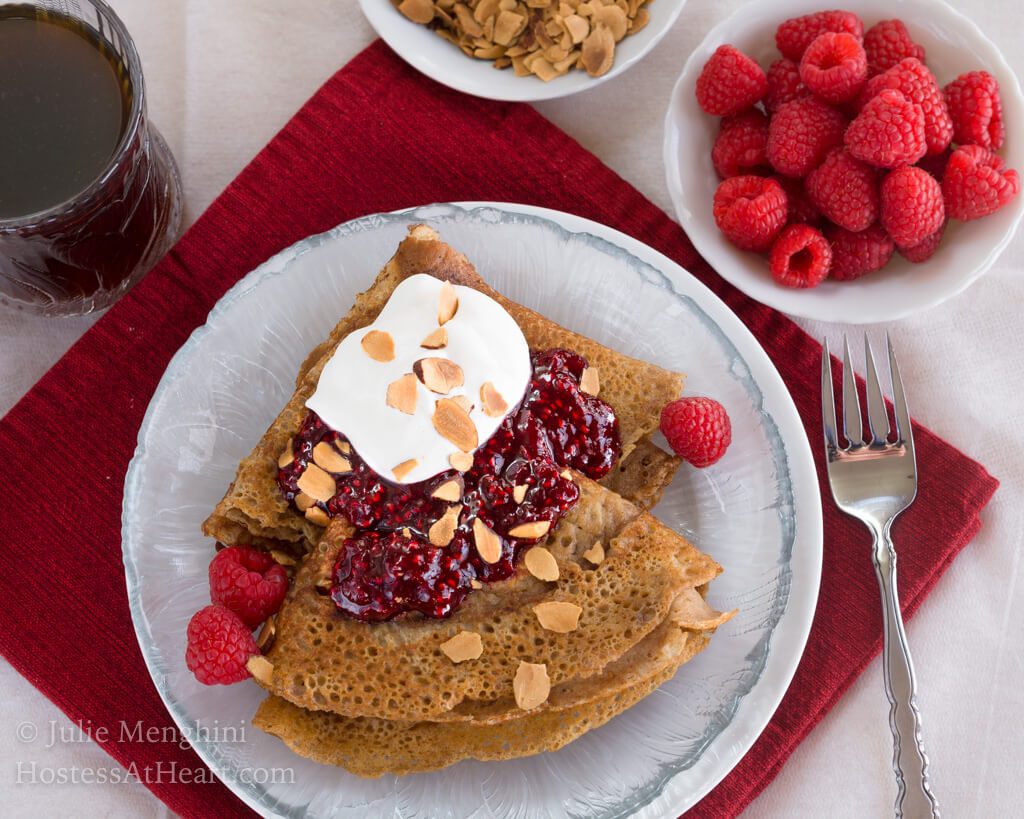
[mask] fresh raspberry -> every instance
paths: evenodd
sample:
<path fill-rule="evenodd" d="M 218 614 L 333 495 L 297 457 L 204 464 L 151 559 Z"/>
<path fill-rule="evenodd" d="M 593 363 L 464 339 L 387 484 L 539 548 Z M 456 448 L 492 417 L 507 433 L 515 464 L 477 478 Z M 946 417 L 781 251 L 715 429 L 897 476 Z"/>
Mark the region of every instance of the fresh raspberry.
<path fill-rule="evenodd" d="M 818 286 L 827 277 L 832 261 L 832 251 L 829 243 L 819 230 L 804 224 L 794 224 L 786 227 L 772 246 L 769 255 L 769 264 L 772 275 L 776 282 L 788 287 L 807 288 Z"/>
<path fill-rule="evenodd" d="M 822 164 L 806 177 L 806 189 L 811 202 L 832 222 L 851 231 L 862 231 L 878 219 L 879 209 L 878 171 L 873 167 L 854 158 L 844 148 L 835 148 L 826 158 Z"/>
<path fill-rule="evenodd" d="M 837 10 L 818 12 L 784 21 L 776 30 L 776 44 L 783 57 L 799 63 L 807 47 L 820 35 L 827 32 L 847 33 L 861 39 L 864 31 L 862 21 L 852 12 Z"/>
<path fill-rule="evenodd" d="M 923 111 L 897 90 L 886 89 L 868 102 L 846 130 L 845 143 L 851 154 L 856 158 L 878 167 L 893 168 L 915 163 L 925 155 L 926 147 Z M 771 140 L 769 136 L 769 158 L 771 158 Z"/>
<path fill-rule="evenodd" d="M 945 87 L 944 91 L 954 130 L 953 139 L 958 145 L 973 144 L 997 151 L 1002 145 L 1005 137 L 998 81 L 986 71 L 974 71 L 961 75 Z"/>
<path fill-rule="evenodd" d="M 991 151 L 976 145 L 965 145 L 957 148 L 950 157 L 942 182 L 942 190 L 948 216 L 964 221 L 980 218 L 996 211 L 1013 199 L 1020 192 L 1020 180 L 1016 170 L 1006 169 L 1002 159 Z"/>
<path fill-rule="evenodd" d="M 941 242 L 946 226 L 946 221 L 938 230 L 924 239 L 916 245 L 908 248 L 900 248 L 899 252 L 904 258 L 913 263 L 921 263 L 928 260 L 935 253 Z"/>
<path fill-rule="evenodd" d="M 220 550 L 209 564 L 210 597 L 213 603 L 221 605 L 235 613 L 250 629 L 254 629 L 279 609 L 287 591 L 289 582 L 285 570 L 269 554 L 247 546 L 233 546 Z"/>
<path fill-rule="evenodd" d="M 818 226 L 822 218 L 821 214 L 811 201 L 804 186 L 803 180 L 790 177 L 774 176 L 773 178 L 781 185 L 787 196 L 787 224 L 801 223 Z"/>
<path fill-rule="evenodd" d="M 920 107 L 924 116 L 925 136 L 928 155 L 940 154 L 949 146 L 953 136 L 953 125 L 942 91 L 930 70 L 917 58 L 908 58 L 868 81 L 857 102 L 860 108 L 884 89 L 896 89 L 912 102 Z"/>
<path fill-rule="evenodd" d="M 773 62 L 766 73 L 767 81 L 767 89 L 764 99 L 765 108 L 769 113 L 773 113 L 784 104 L 800 97 L 807 96 L 810 92 L 800 79 L 800 67 L 796 62 L 783 58 Z"/>
<path fill-rule="evenodd" d="M 925 49 L 913 41 L 904 23 L 897 19 L 881 21 L 870 28 L 864 33 L 863 44 L 867 56 L 869 77 L 886 71 L 907 57 L 912 57 L 922 62 L 925 61 Z"/>
<path fill-rule="evenodd" d="M 913 247 L 938 230 L 946 218 L 941 187 L 937 180 L 921 168 L 913 167 L 903 167 L 889 173 L 882 182 L 880 194 L 881 208 L 880 222 L 898 247 Z"/>
<path fill-rule="evenodd" d="M 220 605 L 211 605 L 202 609 L 191 618 L 187 628 L 186 664 L 199 682 L 206 685 L 229 684 L 241 681 L 249 677 L 246 662 L 250 656 L 260 653 L 250 630 L 237 615 Z"/>
<path fill-rule="evenodd" d="M 757 109 L 750 109 L 741 113 L 723 118 L 719 130 L 712 152 L 712 158 L 715 169 L 721 178 L 725 178 L 769 169 L 766 151 L 768 132 L 768 117 Z"/>
<path fill-rule="evenodd" d="M 917 165 L 941 182 L 952 151 L 952 147 L 947 147 L 944 151 L 938 154 L 931 155 L 927 155 L 920 160 Z"/>
<path fill-rule="evenodd" d="M 696 84 L 696 97 L 701 108 L 710 115 L 725 116 L 739 113 L 761 100 L 767 89 L 767 80 L 764 72 L 754 60 L 731 45 L 721 45 L 714 53 L 704 66 Z"/>
<path fill-rule="evenodd" d="M 718 462 L 725 453 L 732 440 L 730 419 L 724 407 L 718 402 L 709 397 L 682 397 L 669 403 L 663 408 L 660 418 L 660 428 L 670 446 L 677 455 L 695 467 L 703 468 Z"/>
<path fill-rule="evenodd" d="M 718 186 L 713 199 L 713 212 L 716 223 L 732 244 L 742 249 L 751 250 L 766 250 L 786 222 L 787 212 L 786 196 L 780 185 L 772 179 L 749 175 L 732 177 L 725 180 Z"/>
<path fill-rule="evenodd" d="M 788 102 L 780 107 L 770 121 L 767 151 L 769 161 L 774 169 L 781 174 L 796 177 L 803 177 L 821 162 L 830 149 L 842 144 L 844 132 L 847 126 L 847 119 L 841 112 L 830 107 L 819 99 L 808 96 Z"/>
<path fill-rule="evenodd" d="M 895 244 L 880 224 L 876 223 L 861 232 L 852 232 L 837 226 L 826 227 L 826 236 L 831 244 L 833 256 L 830 278 L 840 281 L 849 281 L 878 270 L 885 266 L 893 255 Z"/>
<path fill-rule="evenodd" d="M 831 104 L 841 104 L 854 98 L 860 91 L 867 77 L 867 62 L 865 53 L 859 39 L 848 33 L 825 32 L 816 38 L 806 50 L 800 62 L 800 77 L 809 90 Z"/>

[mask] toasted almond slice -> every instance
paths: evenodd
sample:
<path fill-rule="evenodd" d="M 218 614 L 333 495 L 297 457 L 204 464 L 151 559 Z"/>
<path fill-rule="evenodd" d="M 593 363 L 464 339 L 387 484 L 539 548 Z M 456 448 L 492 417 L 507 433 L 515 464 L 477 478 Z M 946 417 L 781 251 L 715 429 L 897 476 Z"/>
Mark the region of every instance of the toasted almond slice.
<path fill-rule="evenodd" d="M 464 408 L 451 399 L 440 399 L 436 404 L 432 419 L 433 426 L 437 432 L 464 452 L 470 452 L 478 446 L 478 433 L 475 425 Z"/>
<path fill-rule="evenodd" d="M 580 388 L 583 392 L 595 397 L 598 395 L 600 386 L 599 375 L 599 371 L 597 367 L 586 367 L 583 372 L 580 381 Z"/>
<path fill-rule="evenodd" d="M 480 389 L 480 396 L 484 413 L 491 417 L 502 417 L 508 412 L 508 404 L 491 382 L 488 381 L 483 383 Z"/>
<path fill-rule="evenodd" d="M 456 664 L 469 660 L 479 659 L 483 652 L 482 638 L 477 632 L 461 631 L 456 635 L 440 645 L 440 649 Z"/>
<path fill-rule="evenodd" d="M 325 502 L 331 499 L 337 491 L 336 483 L 334 478 L 314 463 L 310 463 L 298 479 L 297 484 L 299 490 L 317 501 Z"/>
<path fill-rule="evenodd" d="M 424 349 L 441 349 L 447 346 L 448 341 L 447 330 L 443 327 L 439 327 L 424 338 L 420 345 Z"/>
<path fill-rule="evenodd" d="M 378 362 L 389 362 L 395 358 L 394 340 L 389 333 L 377 330 L 372 330 L 362 337 L 361 344 L 363 349 L 369 357 Z"/>
<path fill-rule="evenodd" d="M 533 576 L 542 581 L 555 581 L 560 577 L 557 562 L 552 554 L 545 547 L 535 546 L 527 551 L 524 557 L 524 562 L 527 569 Z"/>
<path fill-rule="evenodd" d="M 615 40 L 611 31 L 607 25 L 592 20 L 592 28 L 590 33 L 582 43 L 581 54 L 581 64 L 590 76 L 595 77 L 601 76 L 609 70 L 614 62 Z M 577 12 L 583 15 L 583 5 Z M 594 11 L 590 11 L 591 17 Z"/>
<path fill-rule="evenodd" d="M 310 506 L 305 512 L 306 519 L 318 526 L 325 527 L 329 525 L 330 519 L 326 513 L 318 506 Z"/>
<path fill-rule="evenodd" d="M 295 498 L 295 504 L 300 511 L 304 512 L 313 505 L 314 499 L 305 493 L 300 491 Z"/>
<path fill-rule="evenodd" d="M 480 519 L 476 518 L 473 525 L 473 530 L 475 545 L 480 556 L 485 562 L 494 564 L 502 557 L 502 545 L 499 536 Z"/>
<path fill-rule="evenodd" d="M 418 466 L 418 460 L 414 458 L 404 461 L 392 468 L 393 474 L 396 480 L 400 481 Z"/>
<path fill-rule="evenodd" d="M 431 0 L 402 0 L 398 6 L 398 10 L 406 17 L 414 22 L 421 24 L 428 24 L 433 20 L 435 7 Z"/>
<path fill-rule="evenodd" d="M 528 485 L 516 485 L 513 489 L 513 497 L 516 503 L 517 504 L 521 504 L 525 498 L 528 489 Z"/>
<path fill-rule="evenodd" d="M 266 686 L 270 685 L 272 681 L 274 668 L 272 663 L 260 654 L 254 654 L 249 657 L 246 663 L 246 666 L 250 673 L 257 681 Z"/>
<path fill-rule="evenodd" d="M 271 614 L 263 624 L 257 636 L 256 641 L 257 646 L 263 654 L 270 650 L 275 640 L 276 634 L 276 616 Z"/>
<path fill-rule="evenodd" d="M 550 693 L 551 683 L 545 664 L 538 664 L 521 661 L 513 681 L 513 688 L 516 705 L 523 710 L 531 710 L 541 705 L 547 700 Z"/>
<path fill-rule="evenodd" d="M 351 444 L 347 441 L 337 441 L 335 445 L 339 451 L 346 455 L 351 453 Z"/>
<path fill-rule="evenodd" d="M 451 400 L 455 402 L 468 413 L 469 413 L 473 410 L 474 406 L 467 395 L 457 395 L 451 397 Z"/>
<path fill-rule="evenodd" d="M 583 552 L 581 556 L 590 563 L 596 566 L 601 564 L 605 558 L 605 550 L 602 543 L 598 539 L 590 548 Z"/>
<path fill-rule="evenodd" d="M 545 520 L 541 520 L 520 524 L 509 530 L 509 536 L 525 539 L 536 539 L 545 536 L 550 528 L 550 522 Z"/>
<path fill-rule="evenodd" d="M 290 438 L 285 448 L 279 457 L 278 462 L 279 468 L 284 468 L 291 464 L 294 460 L 293 449 L 293 443 L 294 439 Z"/>
<path fill-rule="evenodd" d="M 431 391 L 446 396 L 452 389 L 462 386 L 464 382 L 464 374 L 462 368 L 457 364 L 445 358 L 432 357 L 420 359 L 413 364 L 413 371 L 422 383 Z"/>
<path fill-rule="evenodd" d="M 432 498 L 453 502 L 461 500 L 464 488 L 464 481 L 460 476 L 446 481 L 437 487 L 431 494 Z"/>
<path fill-rule="evenodd" d="M 270 554 L 275 561 L 280 565 L 285 566 L 292 566 L 296 565 L 296 560 L 290 555 L 285 552 L 278 550 L 271 550 Z"/>
<path fill-rule="evenodd" d="M 483 583 L 475 579 L 471 579 L 471 588 L 478 590 L 483 588 Z"/>
<path fill-rule="evenodd" d="M 414 415 L 417 399 L 417 377 L 411 373 L 406 373 L 387 387 L 386 400 L 387 406 L 394 408 L 406 414 Z"/>
<path fill-rule="evenodd" d="M 458 309 L 459 304 L 457 294 L 451 282 L 445 281 L 442 285 L 439 298 L 438 317 L 438 324 L 443 325 L 452 319 L 455 315 Z"/>
<path fill-rule="evenodd" d="M 327 472 L 338 473 L 347 473 L 353 471 L 349 460 L 337 452 L 331 444 L 322 440 L 313 449 L 313 459 L 315 463 Z"/>
<path fill-rule="evenodd" d="M 590 27 L 587 20 L 575 14 L 571 14 L 564 17 L 563 23 L 567 31 L 570 35 L 573 44 L 577 45 L 583 42 L 583 41 L 589 33 Z"/>
<path fill-rule="evenodd" d="M 560 477 L 565 480 L 572 481 L 574 480 L 572 471 L 567 468 L 560 471 Z"/>
<path fill-rule="evenodd" d="M 437 546 L 447 546 L 451 541 L 457 528 L 462 507 L 461 505 L 455 505 L 448 508 L 443 516 L 432 525 L 428 531 L 428 538 L 431 544 Z"/>
<path fill-rule="evenodd" d="M 560 601 L 547 601 L 534 606 L 533 610 L 543 628 L 558 633 L 569 633 L 577 629 L 582 609 L 579 605 L 570 602 Z"/>
<path fill-rule="evenodd" d="M 468 471 L 472 468 L 474 457 L 472 453 L 456 452 L 449 455 L 449 462 L 452 467 L 460 472 L 464 472 Z"/>
<path fill-rule="evenodd" d="M 402 536 L 407 539 L 412 539 L 412 530 L 408 527 L 404 527 L 401 531 Z"/>

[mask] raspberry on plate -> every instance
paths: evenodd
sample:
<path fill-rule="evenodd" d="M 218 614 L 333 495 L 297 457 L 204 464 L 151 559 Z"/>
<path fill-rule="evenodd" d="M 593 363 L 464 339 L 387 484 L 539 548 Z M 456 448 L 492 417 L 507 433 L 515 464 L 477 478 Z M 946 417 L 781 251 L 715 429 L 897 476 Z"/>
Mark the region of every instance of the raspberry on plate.
<path fill-rule="evenodd" d="M 915 163 L 925 155 L 927 149 L 925 136 L 924 117 L 922 109 L 896 90 L 886 89 L 867 102 L 865 106 L 849 126 L 845 134 L 845 143 L 851 154 L 856 158 L 878 167 L 894 168 Z M 769 159 L 771 159 L 771 135 L 769 141 Z"/>
<path fill-rule="evenodd" d="M 1001 147 L 1005 137 L 998 81 L 988 72 L 979 70 L 963 74 L 945 87 L 944 91 L 954 130 L 953 139 L 958 145 L 972 144 L 995 150 Z"/>
<path fill-rule="evenodd" d="M 670 446 L 679 457 L 698 468 L 710 466 L 720 460 L 731 443 L 731 425 L 729 417 L 723 406 L 712 398 L 689 396 L 674 400 L 663 408 L 660 418 L 660 428 Z"/>
<path fill-rule="evenodd" d="M 697 80 L 695 91 L 699 105 L 706 113 L 718 116 L 736 114 L 752 106 L 763 98 L 767 89 L 767 79 L 765 73 L 755 61 L 731 45 L 721 45 L 714 53 L 704 66 Z"/>
<path fill-rule="evenodd" d="M 870 79 L 858 98 L 858 104 L 860 108 L 884 89 L 897 90 L 912 102 L 920 107 L 924 116 L 927 155 L 941 154 L 949 146 L 953 136 L 953 124 L 942 91 L 930 70 L 917 58 L 907 58 L 885 72 Z"/>
<path fill-rule="evenodd" d="M 903 167 L 889 173 L 881 183 L 881 223 L 898 247 L 913 247 L 938 230 L 945 220 L 945 209 L 941 187 L 937 180 L 919 167 Z"/>
<path fill-rule="evenodd" d="M 818 12 L 787 20 L 780 24 L 776 32 L 776 46 L 784 58 L 799 62 L 808 46 L 820 35 L 827 32 L 846 33 L 862 39 L 864 31 L 862 21 L 853 12 L 838 10 Z"/>
<path fill-rule="evenodd" d="M 773 179 L 749 175 L 727 178 L 718 187 L 713 198 L 713 212 L 716 223 L 727 239 L 739 248 L 747 250 L 766 250 L 787 221 L 787 198 L 781 186 Z"/>
<path fill-rule="evenodd" d="M 879 211 L 878 171 L 873 167 L 854 158 L 843 147 L 832 150 L 821 165 L 806 177 L 806 190 L 811 201 L 825 217 L 841 227 L 854 232 L 864 230 L 878 219 Z"/>
<path fill-rule="evenodd" d="M 924 239 L 915 246 L 899 249 L 899 254 L 912 263 L 921 263 L 930 259 L 940 245 L 945 229 L 947 223 L 943 222 L 942 226 L 935 232 Z"/>
<path fill-rule="evenodd" d="M 817 226 L 821 221 L 822 215 L 810 200 L 802 180 L 790 177 L 780 176 L 773 177 L 781 185 L 787 196 L 787 224 L 802 223 Z"/>
<path fill-rule="evenodd" d="M 246 666 L 249 657 L 260 653 L 251 632 L 238 616 L 223 606 L 211 605 L 202 609 L 191 618 L 187 628 L 186 665 L 200 683 L 207 685 L 228 684 L 242 681 L 250 676 Z"/>
<path fill-rule="evenodd" d="M 223 606 L 235 613 L 250 629 L 254 629 L 279 609 L 287 591 L 289 583 L 286 571 L 269 554 L 247 546 L 231 546 L 218 552 L 209 565 L 210 594 L 212 602 Z"/>
<path fill-rule="evenodd" d="M 880 21 L 866 31 L 863 40 L 863 45 L 867 56 L 869 77 L 879 74 L 898 64 L 903 59 L 912 57 L 925 62 L 925 49 L 913 41 L 904 23 L 898 19 Z"/>
<path fill-rule="evenodd" d="M 847 126 L 847 120 L 843 113 L 829 106 L 815 97 L 807 96 L 787 103 L 781 106 L 770 121 L 767 151 L 768 159 L 774 169 L 781 174 L 794 177 L 804 177 L 822 161 L 829 150 L 843 143 L 843 136 Z"/>
<path fill-rule="evenodd" d="M 720 125 L 719 132 L 712 150 L 712 161 L 719 176 L 723 179 L 738 175 L 752 173 L 769 168 L 767 159 L 768 117 L 758 109 L 750 109 L 738 114 L 723 118 Z"/>
<path fill-rule="evenodd" d="M 880 224 L 876 223 L 861 232 L 852 232 L 836 226 L 827 226 L 826 235 L 831 244 L 833 256 L 830 277 L 838 281 L 849 281 L 878 270 L 886 265 L 894 253 L 895 243 Z"/>
<path fill-rule="evenodd" d="M 795 62 L 784 57 L 772 63 L 766 74 L 767 80 L 767 89 L 764 99 L 765 108 L 771 114 L 784 104 L 798 98 L 809 95 L 809 91 L 800 78 L 800 66 Z"/>
<path fill-rule="evenodd" d="M 991 151 L 976 145 L 965 145 L 957 148 L 950 157 L 942 182 L 942 191 L 948 216 L 965 222 L 988 215 L 998 210 L 1014 198 L 1020 191 L 1020 180 L 1016 170 L 1006 169 L 1002 159 Z"/>
<path fill-rule="evenodd" d="M 859 38 L 847 33 L 826 32 L 817 37 L 805 51 L 800 63 L 800 78 L 809 90 L 831 104 L 836 105 L 852 100 L 860 91 L 867 77 L 867 59 Z"/>
<path fill-rule="evenodd" d="M 804 224 L 794 224 L 786 227 L 772 246 L 769 255 L 769 265 L 774 280 L 781 285 L 796 288 L 808 288 L 818 286 L 827 276 L 832 262 L 832 251 L 829 243 L 819 230 Z"/>

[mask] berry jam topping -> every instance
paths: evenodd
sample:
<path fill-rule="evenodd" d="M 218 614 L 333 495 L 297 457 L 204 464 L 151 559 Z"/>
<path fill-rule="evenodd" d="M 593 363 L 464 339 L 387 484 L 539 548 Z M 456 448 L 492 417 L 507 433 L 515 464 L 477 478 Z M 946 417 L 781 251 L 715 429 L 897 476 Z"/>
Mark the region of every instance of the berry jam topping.
<path fill-rule="evenodd" d="M 519 524 L 547 520 L 553 529 L 579 499 L 578 486 L 561 472 L 568 467 L 596 480 L 608 473 L 621 451 L 617 417 L 609 405 L 579 389 L 586 361 L 571 351 L 556 349 L 532 354 L 533 376 L 522 403 L 506 417 L 492 437 L 475 452 L 472 468 L 463 475 L 464 489 L 455 537 L 445 546 L 431 545 L 428 532 L 453 504 L 430 497 L 435 489 L 459 474 L 451 469 L 421 483 L 398 485 L 385 480 L 364 462 L 342 434 L 327 427 L 315 413 L 309 411 L 293 444 L 293 461 L 278 471 L 278 484 L 285 498 L 293 504 L 299 492 L 297 482 L 311 460 L 314 447 L 323 442 L 330 444 L 350 462 L 351 472 L 331 474 L 337 487 L 333 498 L 316 504 L 330 517 L 342 515 L 360 532 L 343 542 L 333 571 L 331 597 L 340 611 L 362 621 L 379 622 L 411 610 L 436 619 L 451 615 L 470 591 L 472 581 L 493 582 L 513 576 L 521 552 L 535 541 L 507 535 Z M 474 543 L 473 524 L 477 517 L 498 535 L 503 549 L 496 563 L 483 561 Z M 516 486 L 527 487 L 522 503 L 515 503 Z"/>

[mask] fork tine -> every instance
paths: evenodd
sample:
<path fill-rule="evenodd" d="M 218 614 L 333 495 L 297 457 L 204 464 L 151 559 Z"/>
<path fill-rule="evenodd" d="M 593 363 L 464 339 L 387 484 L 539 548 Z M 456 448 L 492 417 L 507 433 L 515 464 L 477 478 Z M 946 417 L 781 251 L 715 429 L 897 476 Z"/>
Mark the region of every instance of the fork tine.
<path fill-rule="evenodd" d="M 846 439 L 853 445 L 863 444 L 863 426 L 853 367 L 851 361 L 851 354 L 848 339 L 844 333 L 843 399 L 843 428 Z"/>
<path fill-rule="evenodd" d="M 873 353 L 868 336 L 865 333 L 865 348 L 867 375 L 866 379 L 867 389 L 866 398 L 868 417 L 868 424 L 874 444 L 886 444 L 889 432 L 889 420 L 879 382 Z"/>
<path fill-rule="evenodd" d="M 909 412 L 899 368 L 890 335 L 887 331 L 886 335 L 895 414 L 895 429 L 898 442 L 902 443 L 911 448 L 913 447 L 913 435 Z"/>
<path fill-rule="evenodd" d="M 836 428 L 836 418 L 830 355 L 827 337 L 823 343 L 821 383 L 821 403 L 824 437 L 827 450 L 838 449 L 838 444 Z"/>

